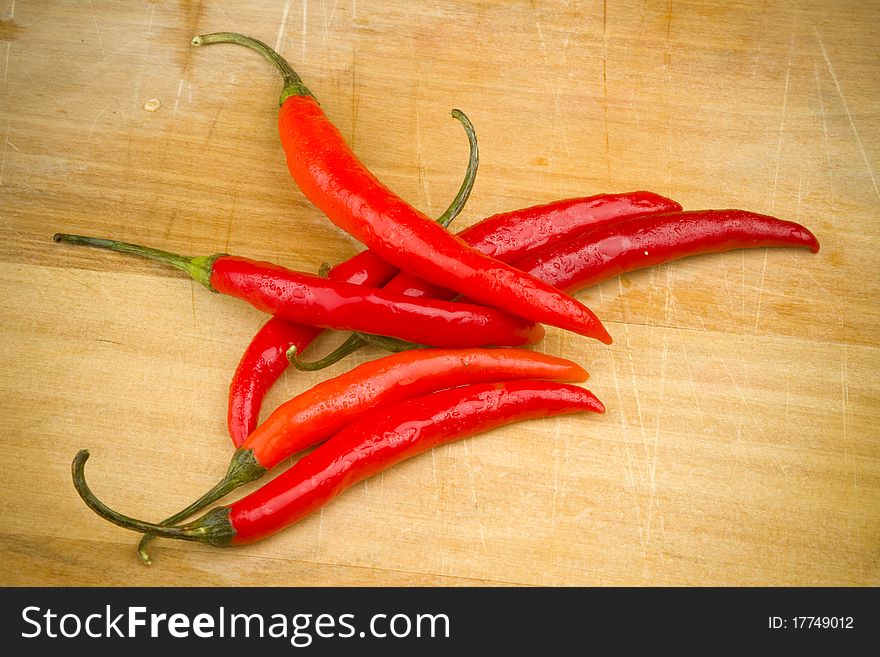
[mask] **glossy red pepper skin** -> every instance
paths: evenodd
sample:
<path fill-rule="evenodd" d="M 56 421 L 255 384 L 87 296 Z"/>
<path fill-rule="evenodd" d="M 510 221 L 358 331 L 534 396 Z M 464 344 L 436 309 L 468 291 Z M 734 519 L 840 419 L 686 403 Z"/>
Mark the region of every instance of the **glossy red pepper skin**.
<path fill-rule="evenodd" d="M 506 263 L 513 263 L 543 248 L 566 240 L 582 232 L 610 223 L 643 215 L 681 211 L 681 204 L 647 190 L 627 193 L 599 195 L 567 199 L 492 216 L 458 233 L 459 237 L 480 252 Z M 405 273 L 400 273 L 385 285 L 386 290 L 405 294 L 409 296 L 450 299 L 457 295 L 455 291 L 436 286 Z"/>
<path fill-rule="evenodd" d="M 381 287 L 398 274 L 399 270 L 370 251 L 365 250 L 331 268 L 327 277 L 331 280 L 372 287 Z"/>
<path fill-rule="evenodd" d="M 680 203 L 651 192 L 634 192 L 574 198 L 493 215 L 458 233 L 469 245 L 504 262 L 512 262 L 543 247 L 566 239 L 580 232 L 605 223 L 646 214 L 681 210 Z M 257 426 L 260 407 L 267 391 L 288 366 L 286 351 L 293 344 L 300 354 L 318 333 L 318 329 L 295 324 L 279 318 L 271 318 L 257 334 L 245 352 L 232 378 L 229 396 L 228 430 L 235 446 L 239 446 Z M 330 270 L 329 278 L 374 287 L 385 285 L 386 290 L 411 296 L 444 299 L 452 298 L 456 293 L 401 272 L 368 250 L 364 251 Z"/>
<path fill-rule="evenodd" d="M 398 353 L 364 363 L 343 374 L 320 383 L 283 404 L 252 432 L 240 449 L 253 451 L 255 459 L 266 469 L 270 469 L 289 456 L 325 440 L 334 433 L 371 410 L 442 389 L 473 383 L 525 378 L 564 381 L 584 381 L 588 375 L 579 365 L 567 360 L 523 349 L 427 349 Z"/>
<path fill-rule="evenodd" d="M 289 365 L 285 352 L 293 345 L 300 351 L 304 350 L 323 329 L 292 322 L 274 316 L 264 324 L 251 341 L 238 364 L 230 382 L 227 411 L 227 425 L 230 436 L 235 447 L 239 447 L 258 424 L 261 405 L 269 389 Z"/>
<path fill-rule="evenodd" d="M 694 255 L 725 252 L 736 249 L 766 247 L 805 247 L 816 253 L 819 249 L 818 240 L 808 229 L 797 223 L 742 210 L 703 210 L 644 216 L 635 220 L 626 220 L 602 226 L 562 243 L 558 243 L 517 262 L 516 265 L 567 292 L 571 293 L 625 273 Z"/>
<path fill-rule="evenodd" d="M 259 310 L 296 322 L 324 328 L 337 328 L 397 337 L 414 343 L 450 347 L 477 346 L 481 345 L 516 346 L 534 343 L 543 337 L 543 327 L 493 308 L 443 301 L 413 299 L 381 290 L 326 279 L 290 270 L 270 263 L 230 256 L 221 256 L 213 260 L 209 283 L 214 290 L 246 301 Z"/>
<path fill-rule="evenodd" d="M 550 382 L 516 381 L 491 384 L 475 384 L 422 396 L 377 411 L 344 429 L 283 473 L 253 493 L 230 505 L 229 520 L 236 533 L 231 542 L 235 545 L 250 543 L 264 538 L 312 513 L 355 484 L 400 462 L 440 445 L 518 421 L 584 411 L 602 413 L 605 408 L 591 392 L 576 386 Z"/>
<path fill-rule="evenodd" d="M 306 197 L 327 215 L 331 221 L 363 243 L 378 256 L 402 270 L 431 282 L 454 290 L 478 301 L 533 321 L 547 323 L 610 343 L 611 338 L 594 313 L 571 297 L 506 264 L 480 253 L 415 209 L 388 189 L 358 160 L 336 128 L 311 96 L 293 95 L 283 100 L 279 113 L 279 130 L 290 173 Z"/>

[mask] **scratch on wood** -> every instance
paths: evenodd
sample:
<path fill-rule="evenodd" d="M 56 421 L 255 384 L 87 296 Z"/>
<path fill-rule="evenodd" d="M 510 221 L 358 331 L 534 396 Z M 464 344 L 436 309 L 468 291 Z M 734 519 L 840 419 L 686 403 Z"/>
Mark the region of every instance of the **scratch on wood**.
<path fill-rule="evenodd" d="M 625 474 L 626 479 L 633 497 L 640 545 L 644 556 L 647 556 L 647 548 L 645 542 L 645 535 L 641 520 L 641 511 L 637 493 L 629 437 L 629 428 L 625 413 L 613 351 L 610 354 L 611 370 L 618 401 L 618 407 L 620 411 L 621 425 L 627 462 L 627 470 Z"/>
<path fill-rule="evenodd" d="M 476 490 L 474 482 L 473 470 L 467 441 L 462 441 L 465 456 L 466 464 L 471 491 L 471 495 L 479 530 L 482 538 L 484 535 L 484 524 L 482 518 L 482 512 L 478 503 L 476 494 Z M 485 549 L 485 540 L 483 537 L 483 546 Z"/>
<path fill-rule="evenodd" d="M 646 510 L 646 524 L 644 534 L 643 548 L 645 552 L 650 542 L 650 538 L 654 503 L 656 498 L 656 489 L 651 470 L 652 457 L 656 457 L 656 441 L 653 453 L 649 450 L 644 418 L 640 402 L 640 397 L 635 375 L 635 365 L 628 330 L 628 325 L 625 321 L 623 325 L 626 350 L 629 362 L 631 387 L 636 405 L 637 414 L 643 445 L 643 450 L 648 473 L 652 483 Z M 621 297 L 623 294 L 622 281 L 618 278 Z"/>
<path fill-rule="evenodd" d="M 792 33 L 790 41 L 789 53 L 784 90 L 784 97 L 777 149 L 775 172 L 770 204 L 771 213 L 775 207 L 775 202 L 781 157 L 781 152 L 784 134 L 789 89 L 790 75 L 792 62 L 794 39 L 794 33 Z"/>
<path fill-rule="evenodd" d="M 607 179 L 608 186 L 611 187 L 611 163 L 608 112 L 607 75 L 607 39 L 604 30 L 604 24 L 603 24 L 602 69 L 603 91 L 604 136 L 606 153 Z"/>
<path fill-rule="evenodd" d="M 195 288 L 197 283 L 194 280 L 190 286 L 191 290 L 191 302 L 193 325 L 194 330 L 197 328 L 196 317 Z"/>
<path fill-rule="evenodd" d="M 470 486 L 472 501 L 475 508 L 477 507 L 477 500 L 472 467 L 467 441 L 462 441 L 461 443 L 463 448 Z"/>
<path fill-rule="evenodd" d="M 332 23 L 338 4 L 338 0 L 334 0 L 333 6 L 328 17 L 326 14 L 326 8 L 324 0 L 321 0 L 322 37 L 322 40 L 325 45 L 328 43 L 329 27 Z"/>
<path fill-rule="evenodd" d="M 832 227 L 837 228 L 837 218 L 834 209 L 834 181 L 832 169 L 830 146 L 826 114 L 822 97 L 822 91 L 818 71 L 818 65 L 814 60 L 814 73 L 817 89 L 817 95 L 820 106 L 820 113 L 822 117 L 822 121 L 826 156 L 826 170 L 829 184 L 830 194 L 830 204 L 828 210 L 831 219 Z"/>
<path fill-rule="evenodd" d="M 747 401 L 739 384 L 737 379 L 731 373 L 728 363 L 725 359 L 721 358 L 720 361 L 726 375 L 734 386 L 740 400 L 740 404 L 737 435 L 739 440 L 741 437 L 741 432 L 743 424 L 744 414 L 743 409 L 748 411 L 754 426 L 761 426 L 752 408 Z"/>
<path fill-rule="evenodd" d="M 415 102 L 416 143 L 417 153 L 418 173 L 420 182 L 422 186 L 425 195 L 427 212 L 428 216 L 433 216 L 433 207 L 423 159 L 422 149 L 419 105 L 418 96 L 418 86 Z"/>
<path fill-rule="evenodd" d="M 843 442 L 845 462 L 850 467 L 852 478 L 852 485 L 854 490 L 858 489 L 855 466 L 848 450 L 849 440 L 848 413 L 848 347 L 846 339 L 845 313 L 841 312 L 841 323 L 843 330 L 842 360 L 841 365 L 841 403 Z"/>
<path fill-rule="evenodd" d="M 301 41 L 302 51 L 302 60 L 305 61 L 306 57 L 306 47 L 308 23 L 307 17 L 308 11 L 308 0 L 303 0 L 302 9 L 302 37 Z"/>
<path fill-rule="evenodd" d="M 233 195 L 231 207 L 228 217 L 227 224 L 227 228 L 224 252 L 228 252 L 235 215 L 237 203 L 238 195 L 236 191 L 233 191 Z M 233 188 L 237 187 L 237 179 L 233 181 Z"/>
<path fill-rule="evenodd" d="M 5 165 L 7 157 L 9 142 L 9 136 L 11 128 L 11 119 L 9 119 L 7 123 L 7 127 L 4 142 L 4 146 L 3 151 L 2 160 L 0 160 L 0 186 L 4 185 L 3 180 L 3 174 L 5 169 Z"/>
<path fill-rule="evenodd" d="M 696 388 L 690 364 L 691 360 L 687 352 L 686 342 L 680 330 L 679 333 L 679 338 L 684 356 L 685 356 L 684 361 L 691 387 L 691 391 L 694 399 L 694 405 L 697 411 L 701 427 L 701 434 L 706 437 L 706 428 L 704 419 L 699 401 L 700 398 Z"/>
<path fill-rule="evenodd" d="M 726 303 L 732 315 L 734 312 L 734 299 L 731 290 L 728 271 L 726 266 L 727 258 L 722 257 L 718 259 L 721 272 L 721 278 L 726 296 Z"/>
<path fill-rule="evenodd" d="M 781 120 L 780 123 L 775 172 L 769 208 L 771 213 L 775 208 L 775 203 L 781 158 L 781 152 L 784 135 L 787 110 L 787 104 L 789 92 L 790 76 L 792 63 L 794 40 L 794 33 L 792 33 L 790 41 L 789 53 L 784 90 L 784 95 Z M 759 288 L 757 297 L 755 319 L 753 330 L 753 334 L 757 334 L 760 316 L 763 292 L 765 284 L 765 277 L 768 258 L 767 250 L 765 250 Z"/>
<path fill-rule="evenodd" d="M 102 39 L 99 28 L 96 18 L 94 6 L 91 0 L 89 0 L 89 5 L 92 12 L 92 16 L 95 32 L 98 42 L 99 49 L 102 59 L 105 59 L 106 57 Z"/>
<path fill-rule="evenodd" d="M 753 335 L 756 335 L 758 330 L 761 307 L 763 290 L 765 285 L 765 278 L 768 259 L 768 249 L 764 249 L 763 264 L 760 279 L 760 283 L 757 298 L 757 303 L 754 326 L 753 327 Z"/>
<path fill-rule="evenodd" d="M 352 114 L 351 131 L 350 144 L 352 149 L 356 151 L 355 139 L 357 134 L 357 126 L 359 103 L 359 95 L 356 90 L 356 84 L 357 56 L 354 48 L 352 52 L 351 77 L 351 107 Z"/>
<path fill-rule="evenodd" d="M 822 53 L 838 94 L 840 98 L 859 147 L 876 194 L 880 199 L 880 191 L 876 178 L 865 150 L 848 105 L 845 99 L 837 77 L 818 29 L 814 27 L 814 31 L 822 51 Z"/>
<path fill-rule="evenodd" d="M 603 22 L 602 28 L 603 42 L 605 38 L 607 33 L 607 0 L 603 0 L 603 14 L 602 18 Z"/>
<path fill-rule="evenodd" d="M 88 159 L 88 153 L 89 153 L 93 136 L 97 123 L 113 103 L 114 102 L 111 98 L 97 114 L 91 123 L 86 140 L 87 147 L 86 151 L 87 155 L 85 159 Z"/>
<path fill-rule="evenodd" d="M 625 321 L 623 324 L 625 345 L 629 363 L 631 386 L 635 401 L 637 412 L 646 458 L 648 457 L 647 442 L 644 425 L 644 420 L 641 408 L 637 385 L 635 377 L 635 367 L 628 329 L 628 325 Z M 618 284 L 621 297 L 624 295 L 622 280 L 618 277 Z"/>
<path fill-rule="evenodd" d="M 281 46 L 288 14 L 290 7 L 291 0 L 286 0 L 283 10 L 281 20 L 279 26 L 274 50 L 280 53 L 281 51 Z"/>
<path fill-rule="evenodd" d="M 536 14 L 535 19 L 535 25 L 536 29 L 539 39 L 539 48 L 543 58 L 545 65 L 547 62 L 547 55 L 545 42 L 543 34 L 540 23 Z"/>
<path fill-rule="evenodd" d="M 316 537 L 315 554 L 315 558 L 318 558 L 322 536 L 323 528 L 323 523 L 324 507 L 319 508 L 319 516 L 318 529 Z"/>
<path fill-rule="evenodd" d="M 173 110 L 173 114 L 176 114 L 178 107 L 180 98 L 185 80 L 181 78 L 179 81 L 179 85 L 174 104 Z"/>
<path fill-rule="evenodd" d="M 218 121 L 220 115 L 225 105 L 225 101 L 223 101 L 215 114 L 208 131 L 208 133 L 203 143 L 202 148 L 203 151 L 206 150 L 213 134 L 213 132 Z"/>

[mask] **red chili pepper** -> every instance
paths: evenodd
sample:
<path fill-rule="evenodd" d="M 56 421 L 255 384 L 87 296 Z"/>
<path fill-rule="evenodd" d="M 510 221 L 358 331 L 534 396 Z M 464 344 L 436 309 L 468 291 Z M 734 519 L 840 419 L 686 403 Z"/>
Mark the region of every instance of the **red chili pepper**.
<path fill-rule="evenodd" d="M 156 260 L 180 269 L 213 291 L 242 299 L 261 311 L 296 322 L 327 328 L 338 328 L 392 336 L 421 344 L 451 347 L 488 345 L 517 346 L 536 342 L 544 336 L 543 327 L 493 308 L 452 302 L 417 299 L 294 271 L 269 263 L 223 254 L 201 257 L 189 257 L 124 242 L 56 233 L 54 240 L 123 252 Z"/>
<path fill-rule="evenodd" d="M 567 360 L 522 349 L 422 349 L 392 355 L 362 364 L 346 373 L 324 381 L 284 403 L 250 434 L 234 454 L 223 479 L 189 507 L 165 520 L 163 524 L 178 522 L 243 484 L 256 479 L 288 457 L 327 439 L 348 424 L 374 409 L 437 390 L 472 383 L 514 379 L 544 379 L 560 381 L 584 381 L 588 375 L 579 365 Z M 148 562 L 145 552 L 141 550 L 142 557 Z"/>
<path fill-rule="evenodd" d="M 626 220 L 601 226 L 562 243 L 558 243 L 517 262 L 516 266 L 570 293 L 625 273 L 693 255 L 724 252 L 729 250 L 758 247 L 807 247 L 813 252 L 819 251 L 818 239 L 801 224 L 742 210 L 703 210 L 644 216 L 637 220 Z"/>
<path fill-rule="evenodd" d="M 517 421 L 580 412 L 604 412 L 604 405 L 590 392 L 574 385 L 531 381 L 468 385 L 415 398 L 375 412 L 342 430 L 327 442 L 298 461 L 286 471 L 251 494 L 227 506 L 216 507 L 200 518 L 184 526 L 158 525 L 123 516 L 100 502 L 88 488 L 84 475 L 84 465 L 89 455 L 85 449 L 77 454 L 72 466 L 73 478 L 78 492 L 89 507 L 104 518 L 124 528 L 171 538 L 201 542 L 219 546 L 234 546 L 258 541 L 296 522 L 325 505 L 351 486 L 400 462 L 437 446 Z"/>
<path fill-rule="evenodd" d="M 564 200 L 491 216 L 458 233 L 459 237 L 478 250 L 506 262 L 512 262 L 535 250 L 566 239 L 577 233 L 602 224 L 645 214 L 681 210 L 681 204 L 651 192 L 637 191 L 623 194 L 607 194 Z M 302 327 L 274 318 L 255 336 L 236 370 L 230 387 L 228 428 L 235 447 L 239 446 L 257 425 L 260 408 L 265 394 L 289 364 L 286 352 L 292 345 L 300 354 L 317 334 L 313 328 Z M 390 278 L 389 265 L 369 251 L 364 251 L 350 261 L 337 266 L 329 273 L 332 279 L 374 286 L 382 285 Z M 400 272 L 385 286 L 386 290 L 417 297 L 438 298 L 451 298 L 455 293 Z M 341 349 L 311 366 L 316 369 L 336 361 L 360 347 L 363 343 L 348 340 Z"/>
<path fill-rule="evenodd" d="M 505 310 L 519 317 L 550 324 L 610 343 L 611 338 L 596 316 L 586 306 L 537 279 L 477 251 L 433 222 L 388 189 L 358 160 L 337 129 L 322 111 L 315 99 L 286 61 L 265 44 L 254 39 L 233 33 L 218 33 L 196 37 L 192 44 L 235 43 L 249 47 L 266 57 L 283 74 L 284 84 L 280 99 L 279 130 L 290 173 L 306 197 L 337 225 L 363 243 L 381 258 L 405 271 L 435 284 L 450 288 L 488 305 Z"/>
<path fill-rule="evenodd" d="M 506 263 L 513 263 L 547 246 L 559 243 L 585 231 L 624 219 L 650 214 L 680 211 L 682 207 L 679 203 L 652 192 L 637 191 L 623 194 L 605 194 L 588 197 L 567 199 L 492 216 L 458 233 L 459 237 L 480 252 Z M 456 292 L 436 286 L 405 273 L 400 273 L 383 288 L 389 291 L 400 292 L 410 296 L 449 299 L 456 296 Z"/>
<path fill-rule="evenodd" d="M 235 447 L 239 447 L 258 424 L 260 407 L 269 389 L 285 370 L 288 364 L 286 352 L 293 344 L 299 352 L 304 350 L 323 329 L 292 322 L 273 316 L 261 328 L 251 341 L 241 359 L 232 378 L 229 389 L 227 420 L 228 431 Z"/>

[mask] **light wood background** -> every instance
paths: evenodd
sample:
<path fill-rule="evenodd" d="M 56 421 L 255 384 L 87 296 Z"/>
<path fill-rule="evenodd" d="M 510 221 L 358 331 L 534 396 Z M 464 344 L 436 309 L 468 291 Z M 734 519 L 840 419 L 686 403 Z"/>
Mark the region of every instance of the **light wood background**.
<path fill-rule="evenodd" d="M 879 259 L 880 2 L 713 2 L 709 0 L 540 2 L 278 1 L 35 2 L 0 0 L 0 428 L 0 585 L 497 585 L 880 585 Z M 478 182 L 458 228 L 496 212 L 572 196 L 647 188 L 669 195 L 689 208 L 740 207 L 800 221 L 817 233 L 822 251 L 759 250 L 691 259 L 607 282 L 579 296 L 601 316 L 616 340 L 611 348 L 552 328 L 540 349 L 581 361 L 593 375 L 588 385 L 608 404 L 607 415 L 531 422 L 433 450 L 349 491 L 318 514 L 263 543 L 234 551 L 157 540 L 151 569 L 139 566 L 132 550 L 136 538 L 87 511 L 70 485 L 69 464 L 77 448 L 90 447 L 89 477 L 96 494 L 126 513 L 157 520 L 188 502 L 221 476 L 232 450 L 224 426 L 228 378 L 263 316 L 142 260 L 52 244 L 56 230 L 110 236 L 193 254 L 229 251 L 308 270 L 348 257 L 360 248 L 310 206 L 289 179 L 276 135 L 277 76 L 257 55 L 233 46 L 190 49 L 193 34 L 234 29 L 260 37 L 288 57 L 362 159 L 389 185 L 417 207 L 437 216 L 456 192 L 466 159 L 466 140 L 448 110 L 462 108 L 477 126 L 482 156 Z M 268 408 L 378 351 L 368 351 L 327 373 L 286 375 L 270 395 Z M 327 335 L 314 353 L 332 349 L 341 336 Z"/>

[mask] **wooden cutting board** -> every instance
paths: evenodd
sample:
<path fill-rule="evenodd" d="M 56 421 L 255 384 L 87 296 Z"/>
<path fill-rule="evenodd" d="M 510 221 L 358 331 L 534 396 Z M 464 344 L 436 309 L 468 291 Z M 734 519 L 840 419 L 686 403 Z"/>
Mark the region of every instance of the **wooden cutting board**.
<path fill-rule="evenodd" d="M 880 127 L 880 4 L 824 1 L 715 3 L 710 0 L 574 2 L 238 2 L 21 2 L 0 0 L 0 340 L 0 421 L 5 444 L 0 461 L 0 585 L 703 585 L 877 585 L 880 581 L 880 507 L 878 246 Z M 478 181 L 458 228 L 497 212 L 571 196 L 648 189 L 673 197 L 689 209 L 740 207 L 803 222 L 818 235 L 823 250 L 755 250 L 695 258 L 624 276 L 580 294 L 614 334 L 613 347 L 550 328 L 539 350 L 579 360 L 591 371 L 589 386 L 609 407 L 605 416 L 536 420 L 437 449 L 355 487 L 319 513 L 265 542 L 234 551 L 157 540 L 152 569 L 137 565 L 134 535 L 100 520 L 81 503 L 70 484 L 69 463 L 78 448 L 90 448 L 89 479 L 96 494 L 125 513 L 157 520 L 191 500 L 222 474 L 231 451 L 224 424 L 228 378 L 263 317 L 251 308 L 141 260 L 52 244 L 56 230 L 108 236 L 194 254 L 229 251 L 311 271 L 360 250 L 304 199 L 288 177 L 276 132 L 277 76 L 261 58 L 236 46 L 191 49 L 193 34 L 238 30 L 264 39 L 289 58 L 363 161 L 388 185 L 430 216 L 441 213 L 459 185 L 467 154 L 466 140 L 448 110 L 462 108 L 476 125 L 482 155 Z M 365 351 L 324 373 L 287 373 L 271 393 L 265 409 L 380 352 Z M 327 353 L 343 336 L 327 333 L 312 354 Z"/>

